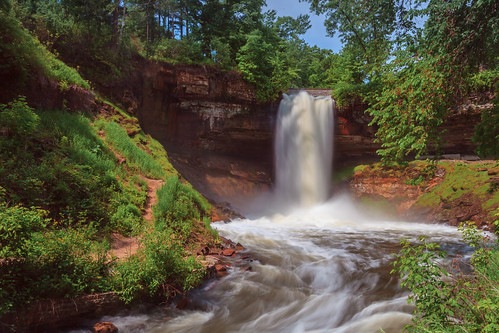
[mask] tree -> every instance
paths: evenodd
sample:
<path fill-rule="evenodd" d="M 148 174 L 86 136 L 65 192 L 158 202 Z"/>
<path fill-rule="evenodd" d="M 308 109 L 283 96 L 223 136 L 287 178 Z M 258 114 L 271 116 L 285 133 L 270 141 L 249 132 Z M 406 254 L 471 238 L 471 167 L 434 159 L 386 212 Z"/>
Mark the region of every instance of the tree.
<path fill-rule="evenodd" d="M 338 32 L 342 41 L 351 51 L 355 50 L 359 55 L 366 66 L 366 75 L 372 76 L 372 66 L 387 61 L 392 45 L 392 35 L 396 30 L 398 20 L 403 20 L 403 16 L 397 15 L 400 11 L 395 0 L 376 0 L 372 1 L 354 0 L 345 1 L 341 0 L 302 0 L 311 4 L 311 9 L 317 14 L 326 14 L 325 26 L 329 36 L 333 36 Z"/>

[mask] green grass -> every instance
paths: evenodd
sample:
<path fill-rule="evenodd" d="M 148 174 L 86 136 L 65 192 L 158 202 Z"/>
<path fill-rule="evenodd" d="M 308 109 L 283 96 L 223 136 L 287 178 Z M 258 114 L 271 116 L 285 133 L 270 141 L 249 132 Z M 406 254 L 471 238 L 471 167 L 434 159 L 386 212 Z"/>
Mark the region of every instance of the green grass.
<path fill-rule="evenodd" d="M 447 162 L 440 162 L 439 165 L 445 169 L 445 176 L 442 182 L 430 191 L 422 195 L 417 201 L 417 205 L 425 207 L 436 207 L 442 202 L 448 202 L 456 200 L 466 194 L 471 194 L 484 201 L 484 207 L 490 208 L 499 203 L 499 196 L 497 190 L 492 196 L 491 189 L 490 176 L 487 171 L 479 171 L 487 167 L 494 169 L 499 169 L 492 164 L 471 164 Z"/>
<path fill-rule="evenodd" d="M 163 169 L 162 165 L 146 152 L 138 147 L 127 134 L 126 130 L 116 123 L 112 122 L 108 122 L 103 128 L 106 135 L 106 139 L 126 160 L 128 166 L 139 172 L 142 171 L 147 176 L 158 179 L 163 179 L 168 171 Z"/>
<path fill-rule="evenodd" d="M 170 176 L 165 183 L 157 192 L 158 198 L 158 202 L 153 211 L 156 221 L 156 228 L 160 230 L 171 229 L 181 235 L 186 242 L 194 230 L 197 222 L 206 216 L 211 207 L 205 198 L 204 198 L 188 184 L 182 184 L 177 176 Z"/>
<path fill-rule="evenodd" d="M 12 84 L 18 89 L 23 86 L 26 81 L 35 77 L 34 74 L 38 72 L 58 81 L 62 90 L 67 89 L 69 84 L 75 84 L 88 90 L 90 87 L 89 83 L 83 79 L 75 69 L 68 66 L 57 58 L 54 54 L 48 51 L 27 29 L 23 28 L 20 22 L 12 16 L 0 10 L 0 53 L 3 60 L 0 68 L 10 79 L 3 83 L 0 83 L 0 88 L 11 91 L 13 89 Z"/>

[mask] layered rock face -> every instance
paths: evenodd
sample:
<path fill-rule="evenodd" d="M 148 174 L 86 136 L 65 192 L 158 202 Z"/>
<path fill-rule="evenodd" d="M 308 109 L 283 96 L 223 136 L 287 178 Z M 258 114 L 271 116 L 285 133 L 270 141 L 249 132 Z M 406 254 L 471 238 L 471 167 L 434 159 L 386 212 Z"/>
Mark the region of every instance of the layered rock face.
<path fill-rule="evenodd" d="M 125 86 L 115 86 L 112 90 L 122 92 L 121 101 L 138 115 L 142 127 L 165 146 L 175 167 L 204 195 L 217 202 L 229 202 L 237 206 L 243 205 L 249 197 L 271 187 L 273 176 L 273 138 L 277 111 L 280 100 L 267 104 L 257 103 L 252 85 L 246 84 L 239 73 L 225 72 L 210 66 L 192 65 L 173 65 L 161 63 L 143 62 L 140 68 L 129 89 Z M 346 165 L 377 160 L 376 150 L 380 148 L 380 143 L 374 143 L 376 128 L 368 126 L 371 119 L 365 112 L 366 106 L 360 103 L 336 109 L 334 159 L 336 170 Z M 444 125 L 445 154 L 472 154 L 475 146 L 470 140 L 479 117 L 478 112 L 456 112 Z M 321 95 L 327 90 L 315 91 Z"/>
<path fill-rule="evenodd" d="M 200 191 L 210 199 L 220 202 L 228 201 L 237 206 L 243 204 L 247 198 L 270 187 L 272 175 L 273 147 L 273 129 L 275 125 L 276 104 L 263 104 L 257 103 L 252 87 L 246 84 L 240 75 L 234 72 L 223 72 L 207 66 L 176 66 L 165 64 L 154 64 L 145 68 L 143 75 L 142 89 L 138 115 L 143 128 L 150 134 L 166 146 L 170 158 L 175 167 Z"/>

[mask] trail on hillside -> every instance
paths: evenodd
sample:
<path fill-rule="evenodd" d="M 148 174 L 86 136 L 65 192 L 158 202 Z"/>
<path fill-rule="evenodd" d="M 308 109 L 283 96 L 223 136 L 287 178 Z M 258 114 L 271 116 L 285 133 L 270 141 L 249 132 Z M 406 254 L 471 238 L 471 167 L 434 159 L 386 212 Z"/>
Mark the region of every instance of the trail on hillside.
<path fill-rule="evenodd" d="M 111 247 L 110 254 L 112 259 L 121 260 L 130 256 L 136 253 L 140 244 L 138 237 L 127 237 L 117 233 L 111 233 Z M 164 183 L 164 181 L 160 179 L 153 179 L 140 174 L 140 178 L 147 183 L 147 193 L 145 209 L 142 217 L 146 224 L 151 224 L 153 220 L 153 208 L 156 204 L 158 200 L 156 192 Z M 114 148 L 109 145 L 107 146 L 119 162 L 119 164 L 125 163 L 126 158 L 117 152 Z M 105 134 L 101 130 L 98 134 L 103 140 L 105 143 Z"/>

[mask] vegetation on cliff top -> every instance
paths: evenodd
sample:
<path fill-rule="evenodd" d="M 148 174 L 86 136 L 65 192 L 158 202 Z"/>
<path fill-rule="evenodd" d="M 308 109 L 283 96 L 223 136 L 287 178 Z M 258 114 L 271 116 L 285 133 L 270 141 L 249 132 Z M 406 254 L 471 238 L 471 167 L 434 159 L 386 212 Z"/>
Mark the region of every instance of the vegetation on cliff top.
<path fill-rule="evenodd" d="M 365 103 L 377 129 L 377 140 L 383 145 L 379 153 L 385 161 L 401 161 L 407 156 L 420 156 L 430 148 L 438 151 L 440 134 L 439 127 L 453 111 L 452 107 L 471 95 L 492 92 L 499 77 L 498 5 L 494 0 L 478 1 L 453 0 L 449 1 L 365 1 L 307 0 L 313 12 L 327 16 L 325 23 L 329 35 L 339 34 L 344 46 L 338 54 L 307 45 L 300 37 L 311 26 L 307 13 L 296 17 L 278 17 L 275 11 L 262 12 L 264 0 L 136 1 L 95 0 L 84 5 L 76 1 L 59 1 L 3 0 L 2 15 L 4 23 L 2 36 L 6 60 L 20 64 L 21 74 L 36 65 L 38 57 L 12 57 L 17 53 L 34 54 L 40 43 L 71 65 L 77 66 L 85 78 L 101 83 L 123 77 L 133 71 L 133 55 L 175 63 L 202 63 L 240 71 L 247 81 L 254 84 L 259 101 L 271 101 L 290 87 L 331 88 L 338 105 Z M 479 146 L 478 153 L 489 156 L 497 156 L 499 133 L 497 118 L 499 110 L 495 100 L 494 107 L 480 110 L 483 119 L 476 132 L 475 140 Z M 10 36 L 28 31 L 13 28 L 20 19 L 23 26 L 35 34 L 40 42 L 12 43 Z M 71 80 L 75 74 L 59 70 L 59 63 L 55 57 L 48 69 L 60 78 L 61 84 L 85 81 Z"/>
<path fill-rule="evenodd" d="M 437 221 L 447 221 L 457 225 L 457 221 L 470 220 L 480 226 L 492 226 L 499 204 L 499 165 L 497 161 L 470 162 L 460 161 L 443 161 L 413 161 L 406 165 L 377 163 L 369 165 L 361 165 L 356 167 L 352 176 L 362 185 L 365 181 L 386 179 L 389 184 L 399 184 L 420 189 L 418 193 L 414 198 L 407 198 L 410 202 L 410 206 L 405 207 L 404 212 L 410 210 L 409 215 L 423 215 Z M 390 197 L 385 198 L 383 193 L 369 197 L 366 193 L 361 199 L 367 202 L 372 201 L 377 205 L 392 206 L 397 199 Z M 401 192 L 400 197 L 405 196 Z"/>

